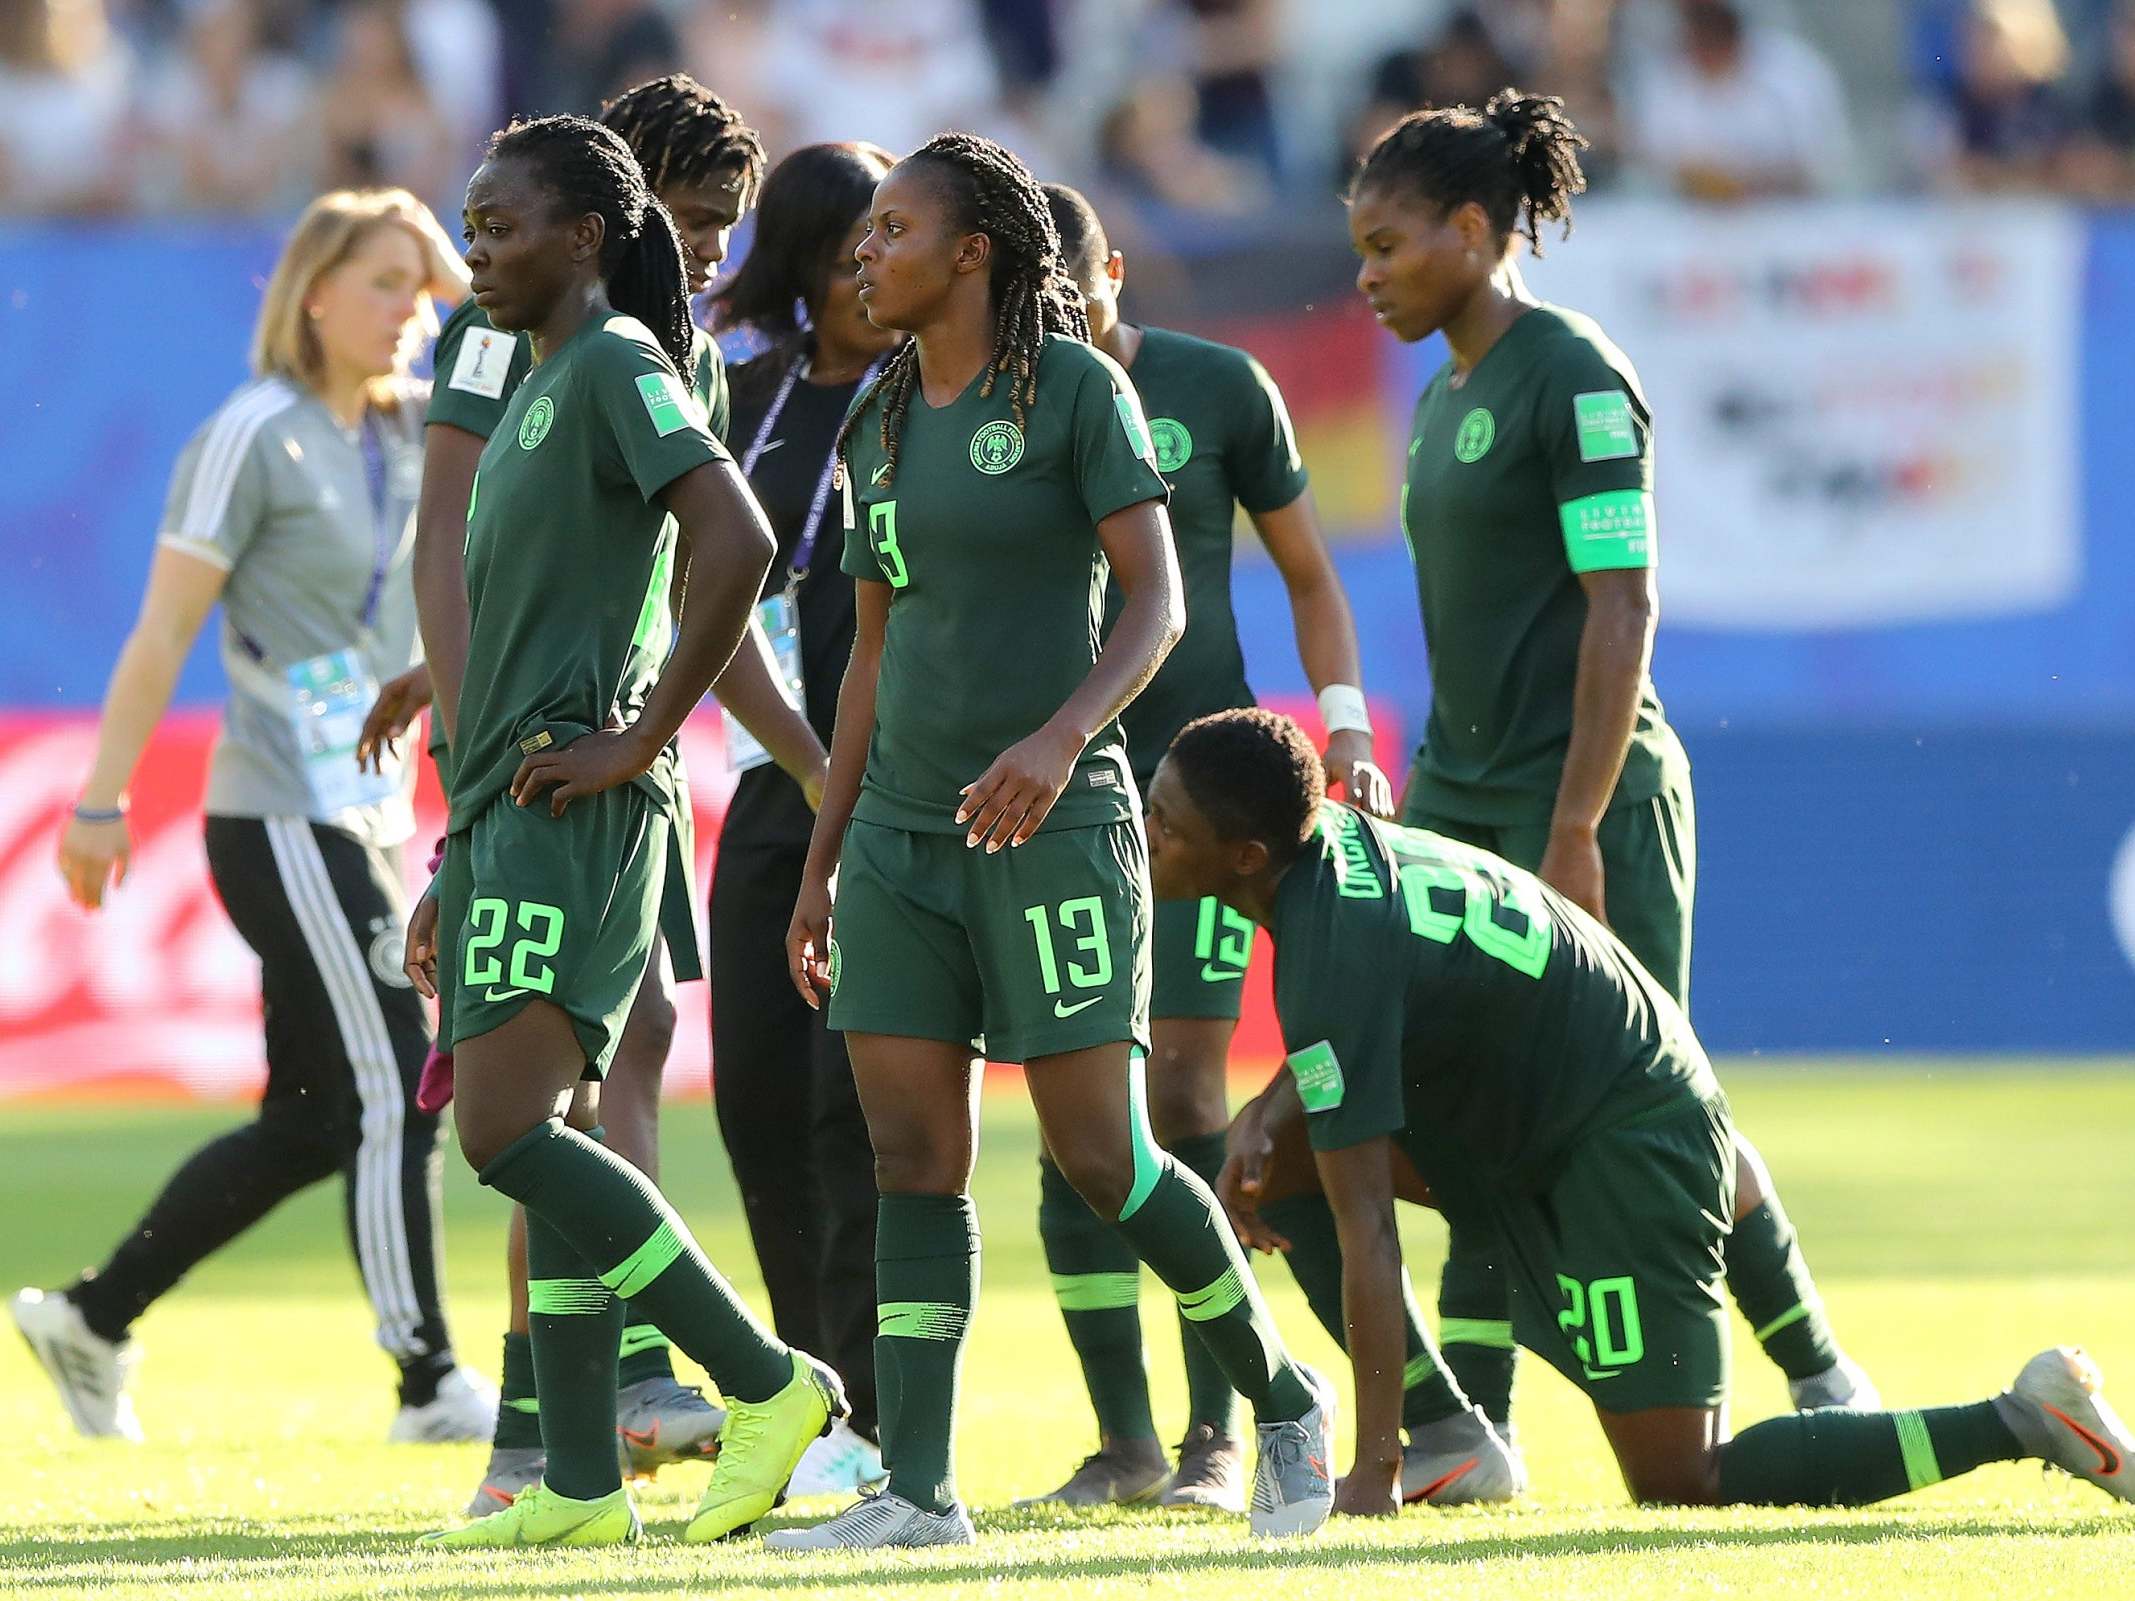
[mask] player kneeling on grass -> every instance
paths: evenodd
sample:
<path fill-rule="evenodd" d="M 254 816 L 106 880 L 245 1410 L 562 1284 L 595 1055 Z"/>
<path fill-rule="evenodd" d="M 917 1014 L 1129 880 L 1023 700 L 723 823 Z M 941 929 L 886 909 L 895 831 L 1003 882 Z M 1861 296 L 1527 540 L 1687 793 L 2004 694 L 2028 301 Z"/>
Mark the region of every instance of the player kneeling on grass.
<path fill-rule="evenodd" d="M 546 1464 L 543 1479 L 497 1513 L 430 1538 L 444 1546 L 607 1545 L 636 1539 L 639 1520 L 621 1481 L 615 1439 L 618 1346 L 628 1301 L 708 1371 L 730 1406 L 719 1459 L 686 1537 L 717 1539 L 749 1526 L 776 1503 L 806 1446 L 846 1409 L 834 1374 L 770 1336 L 724 1283 L 647 1175 L 598 1143 L 593 1096 L 642 981 L 659 916 L 676 793 L 665 755 L 684 719 L 734 653 L 773 551 L 758 509 L 678 372 L 694 351 L 683 243 L 623 138 L 581 117 L 519 122 L 495 137 L 466 194 L 467 260 L 477 301 L 499 331 L 528 333 L 535 363 L 483 449 L 466 530 L 467 649 L 453 732 L 449 832 L 441 870 L 409 926 L 408 969 L 422 991 L 440 995 L 441 1038 L 454 1048 L 458 1142 L 482 1180 L 526 1210 L 531 1357 Z M 692 554 L 690 602 L 658 678 L 627 720 L 615 702 L 652 592 L 669 515 Z M 427 633 L 435 596 L 417 591 Z"/>
<path fill-rule="evenodd" d="M 1357 1455 L 1334 1509 L 1388 1515 L 1398 1508 L 1403 1337 L 1401 1257 L 1392 1204 L 1419 1177 L 1448 1219 L 1486 1222 L 1506 1241 L 1515 1336 L 1589 1394 L 1634 1498 L 1682 1504 L 1867 1504 L 2003 1459 L 2039 1458 L 2135 1501 L 2134 1439 L 2100 1396 L 2097 1369 L 2079 1349 L 2053 1348 L 2027 1362 L 2010 1391 L 1976 1404 L 1903 1412 L 1821 1410 L 1772 1419 L 1725 1438 L 1728 1349 L 1723 1250 L 1735 1204 L 1734 1138 L 1727 1103 L 1683 1012 L 1601 924 L 1525 870 L 1439 835 L 1380 822 L 1325 798 L 1319 754 L 1291 719 L 1250 708 L 1201 718 L 1178 735 L 1150 790 L 1147 814 L 1153 888 L 1164 899 L 1214 895 L 1268 929 L 1276 950 L 1275 992 L 1289 1061 L 1248 1114 L 1267 1137 L 1246 1139 L 1223 1181 L 1245 1239 L 1273 1246 L 1253 1202 L 1314 1168 L 1335 1213 L 1344 1260 L 1343 1311 L 1355 1374 Z"/>

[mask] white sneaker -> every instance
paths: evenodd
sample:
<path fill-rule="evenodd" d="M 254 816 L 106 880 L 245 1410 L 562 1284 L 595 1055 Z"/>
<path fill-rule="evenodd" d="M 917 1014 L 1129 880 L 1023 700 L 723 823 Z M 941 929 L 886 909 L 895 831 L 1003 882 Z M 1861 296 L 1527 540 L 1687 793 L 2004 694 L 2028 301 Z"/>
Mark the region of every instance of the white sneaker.
<path fill-rule="evenodd" d="M 789 1552 L 881 1549 L 974 1544 L 975 1532 L 965 1509 L 959 1504 L 942 1513 L 932 1513 L 900 1497 L 885 1492 L 866 1496 L 829 1521 L 807 1527 L 776 1530 L 765 1537 L 766 1548 Z"/>
<path fill-rule="evenodd" d="M 1318 1403 L 1298 1421 L 1258 1424 L 1258 1456 L 1249 1510 L 1249 1529 L 1253 1535 L 1265 1538 L 1294 1538 L 1313 1534 L 1323 1525 L 1332 1509 L 1334 1486 L 1330 1465 L 1333 1455 L 1334 1393 L 1323 1378 L 1306 1368 L 1304 1376 Z"/>
<path fill-rule="evenodd" d="M 2035 1457 L 2094 1484 L 2122 1502 L 2135 1502 L 2135 1436 L 2104 1398 L 2098 1366 L 2081 1347 L 2056 1347 L 2040 1353 L 2025 1364 L 2011 1389 L 1993 1400 L 1998 1412 L 2028 1456 Z"/>
<path fill-rule="evenodd" d="M 493 1437 L 499 1400 L 498 1390 L 485 1378 L 464 1366 L 456 1366 L 441 1379 L 435 1396 L 427 1405 L 401 1406 L 388 1430 L 388 1443 L 441 1443 L 486 1442 Z"/>
<path fill-rule="evenodd" d="M 114 1343 L 91 1332 L 75 1304 L 62 1293 L 24 1287 L 11 1300 L 10 1309 L 14 1320 L 37 1360 L 51 1378 L 70 1417 L 81 1435 L 139 1442 L 144 1437 L 127 1387 L 139 1357 L 134 1341 Z"/>
<path fill-rule="evenodd" d="M 1485 1415 L 1473 1407 L 1411 1431 L 1402 1453 L 1401 1493 L 1404 1504 L 1426 1503 L 1436 1506 L 1495 1503 L 1514 1499 L 1528 1487 L 1523 1460 L 1499 1438 Z"/>
<path fill-rule="evenodd" d="M 838 1419 L 826 1434 L 811 1443 L 802 1457 L 787 1488 L 787 1495 L 796 1497 L 859 1492 L 877 1487 L 888 1477 L 879 1448 L 850 1426 L 848 1420 Z"/>

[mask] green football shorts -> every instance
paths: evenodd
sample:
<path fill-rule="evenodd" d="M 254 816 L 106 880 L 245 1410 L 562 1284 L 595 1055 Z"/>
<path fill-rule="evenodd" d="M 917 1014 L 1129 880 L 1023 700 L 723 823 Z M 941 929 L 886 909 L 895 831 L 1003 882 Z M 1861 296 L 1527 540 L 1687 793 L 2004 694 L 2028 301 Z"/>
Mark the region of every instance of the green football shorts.
<path fill-rule="evenodd" d="M 1252 921 L 1212 897 L 1194 901 L 1157 901 L 1154 920 L 1152 1017 L 1164 1018 L 1237 1020 L 1241 1014 L 1244 983 L 1256 931 Z"/>
<path fill-rule="evenodd" d="M 855 820 L 848 826 L 838 877 L 829 959 L 833 978 L 828 1023 L 834 1030 L 953 1041 L 1005 1062 L 1021 1062 L 1113 1042 L 1128 1042 L 1147 1050 L 1150 989 L 1150 898 L 1145 841 L 1137 821 L 1045 832 L 993 855 L 965 846 L 963 833 L 918 833 Z"/>
<path fill-rule="evenodd" d="M 1582 1138 L 1550 1185 L 1537 1193 L 1498 1195 L 1492 1207 L 1511 1295 L 1512 1324 L 1516 1340 L 1545 1358 L 1607 1412 L 1624 1412 L 1666 1407 L 1706 1408 L 1721 1405 L 1727 1394 L 1729 1354 L 1724 1252 L 1734 1205 L 1736 1148 L 1725 1098 L 1716 1096 L 1673 1105 Z"/>
<path fill-rule="evenodd" d="M 538 998 L 566 1012 L 585 1051 L 589 1077 L 604 1075 L 645 971 L 660 916 L 670 851 L 671 820 L 666 808 L 632 784 L 573 802 L 561 819 L 551 817 L 545 797 L 524 808 L 502 793 L 465 829 L 450 836 L 438 880 L 441 1034 L 454 1045 L 498 1028 Z"/>

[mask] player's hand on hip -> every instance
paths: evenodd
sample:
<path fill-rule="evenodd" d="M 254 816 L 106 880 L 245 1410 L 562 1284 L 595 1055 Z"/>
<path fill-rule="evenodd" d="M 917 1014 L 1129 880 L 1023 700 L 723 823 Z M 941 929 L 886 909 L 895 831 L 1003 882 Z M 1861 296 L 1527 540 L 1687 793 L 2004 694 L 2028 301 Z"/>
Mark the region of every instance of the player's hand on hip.
<path fill-rule="evenodd" d="M 1226 1159 L 1214 1187 L 1241 1243 L 1250 1249 L 1271 1253 L 1290 1249 L 1290 1242 L 1269 1227 L 1258 1211 L 1274 1147 L 1252 1103 L 1248 1104 L 1233 1122 L 1226 1136 Z"/>
<path fill-rule="evenodd" d="M 62 830 L 58 851 L 58 865 L 72 901 L 87 910 L 99 909 L 109 886 L 123 884 L 129 870 L 132 844 L 126 818 L 106 822 L 87 822 L 71 815 Z"/>
<path fill-rule="evenodd" d="M 1337 1482 L 1332 1509 L 1334 1514 L 1377 1517 L 1397 1517 L 1400 1511 L 1400 1463 L 1397 1455 L 1389 1470 L 1384 1464 L 1358 1464 Z"/>
<path fill-rule="evenodd" d="M 421 663 L 385 683 L 367 714 L 357 742 L 356 759 L 359 769 L 381 771 L 385 754 L 397 754 L 398 742 L 417 715 L 431 703 L 433 693 L 428 667 Z"/>
<path fill-rule="evenodd" d="M 1605 877 L 1603 861 L 1595 829 L 1554 825 L 1536 876 L 1606 925 Z"/>
<path fill-rule="evenodd" d="M 813 1009 L 819 1009 L 832 984 L 829 958 L 832 914 L 832 895 L 828 879 L 809 874 L 803 881 L 786 937 L 790 977 L 803 1000 Z"/>
<path fill-rule="evenodd" d="M 1394 798 L 1389 778 L 1375 762 L 1370 735 L 1354 729 L 1339 731 L 1330 735 L 1323 760 L 1328 782 L 1341 788 L 1349 803 L 1372 816 L 1386 820 L 1394 815 Z"/>
<path fill-rule="evenodd" d="M 610 727 L 580 736 L 561 748 L 546 749 L 524 759 L 510 785 L 511 798 L 520 806 L 530 805 L 546 791 L 552 816 L 561 817 L 571 801 L 619 787 L 644 773 L 651 764 L 631 729 Z"/>
<path fill-rule="evenodd" d="M 1020 846 L 1037 832 L 1071 779 L 1085 742 L 1077 735 L 1063 732 L 1048 724 L 1001 754 L 978 780 L 962 789 L 964 799 L 956 815 L 957 824 L 968 824 L 967 847 L 984 844 L 988 855 L 1010 845 Z"/>
<path fill-rule="evenodd" d="M 439 901 L 433 888 L 425 891 L 411 913 L 404 946 L 404 970 L 418 993 L 428 999 L 437 999 L 437 977 Z"/>

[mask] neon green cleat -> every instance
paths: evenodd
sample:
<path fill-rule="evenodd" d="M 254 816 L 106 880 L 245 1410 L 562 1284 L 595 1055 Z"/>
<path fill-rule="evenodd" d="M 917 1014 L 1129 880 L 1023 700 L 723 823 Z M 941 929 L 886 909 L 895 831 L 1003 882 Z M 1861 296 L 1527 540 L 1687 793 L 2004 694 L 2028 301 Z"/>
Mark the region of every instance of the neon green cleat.
<path fill-rule="evenodd" d="M 637 1543 L 643 1528 L 626 1488 L 594 1500 L 579 1500 L 561 1496 L 540 1482 L 519 1493 L 507 1507 L 459 1527 L 423 1535 L 421 1544 L 458 1549 L 487 1549 L 532 1546 L 594 1547 Z"/>
<path fill-rule="evenodd" d="M 728 1396 L 729 1414 L 713 1474 L 683 1538 L 694 1544 L 721 1540 L 747 1529 L 777 1505 L 807 1447 L 848 1411 L 841 1381 L 833 1371 L 800 1351 L 792 1352 L 794 1380 L 767 1401 L 752 1404 Z"/>

